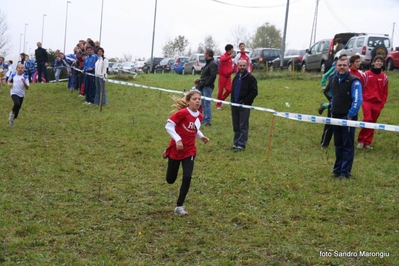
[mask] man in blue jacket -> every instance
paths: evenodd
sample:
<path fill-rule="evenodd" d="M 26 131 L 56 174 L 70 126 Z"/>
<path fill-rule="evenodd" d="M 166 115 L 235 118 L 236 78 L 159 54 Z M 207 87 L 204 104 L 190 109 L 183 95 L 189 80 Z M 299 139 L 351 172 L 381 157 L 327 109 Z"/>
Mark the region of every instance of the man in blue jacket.
<path fill-rule="evenodd" d="M 333 78 L 329 82 L 326 89 L 327 95 L 331 95 L 331 113 L 333 118 L 336 118 L 348 120 L 357 120 L 358 112 L 362 103 L 362 87 L 361 82 L 358 77 L 351 75 L 348 70 L 349 68 L 347 59 L 340 58 L 336 64 L 336 72 Z M 334 125 L 333 129 L 336 160 L 333 167 L 333 176 L 340 179 L 346 178 L 350 178 L 354 159 L 354 145 L 355 127 L 339 126 Z"/>
<path fill-rule="evenodd" d="M 95 92 L 96 91 L 95 86 L 95 64 L 98 58 L 98 57 L 95 53 L 94 55 L 93 47 L 89 46 L 86 49 L 86 51 L 87 55 L 84 61 L 84 65 L 83 72 L 85 74 L 84 81 L 86 100 L 85 104 L 94 104 Z"/>

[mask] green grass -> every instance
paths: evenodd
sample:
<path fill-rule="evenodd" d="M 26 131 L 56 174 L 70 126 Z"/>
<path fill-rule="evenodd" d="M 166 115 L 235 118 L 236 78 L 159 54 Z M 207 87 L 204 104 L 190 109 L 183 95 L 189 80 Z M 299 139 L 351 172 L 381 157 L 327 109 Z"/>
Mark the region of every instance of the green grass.
<path fill-rule="evenodd" d="M 212 140 L 206 145 L 199 141 L 192 185 L 185 204 L 190 216 L 176 217 L 173 213 L 181 178 L 172 186 L 165 182 L 166 161 L 160 155 L 170 140 L 163 127 L 172 110 L 171 93 L 107 83 L 108 104 L 101 113 L 98 108 L 83 105 L 81 99 L 67 90 L 65 84 L 32 84 L 14 128 L 9 128 L 7 118 L 12 105 L 8 90 L 4 88 L 0 94 L 0 196 L 0 231 L 1 245 L 0 264 L 7 265 L 297 265 L 399 265 L 398 188 L 398 135 L 394 132 L 376 131 L 372 151 L 356 151 L 352 180 L 339 181 L 329 177 L 334 159 L 334 149 L 321 150 L 319 146 L 323 125 L 300 122 L 276 117 L 269 160 L 266 160 L 273 118 L 272 114 L 259 111 L 251 111 L 249 143 L 245 152 L 237 154 L 224 150 L 232 144 L 232 131 L 230 111 L 226 105 L 222 110 L 214 109 L 212 126 L 203 129 L 203 133 Z M 279 73 L 267 74 L 257 73 L 259 79 L 259 94 L 253 105 L 284 111 L 313 114 L 324 99 L 319 86 L 320 77 L 313 73 L 308 75 Z M 155 75 L 142 74 L 136 77 L 135 83 L 180 91 L 191 89 L 194 78 L 190 75 L 181 76 L 173 74 Z M 399 72 L 389 72 L 390 89 L 388 101 L 379 119 L 380 123 L 398 124 L 399 84 Z M 389 252 L 389 257 L 334 257 L 334 252 Z M 332 257 L 320 257 L 320 251 L 332 253 Z"/>

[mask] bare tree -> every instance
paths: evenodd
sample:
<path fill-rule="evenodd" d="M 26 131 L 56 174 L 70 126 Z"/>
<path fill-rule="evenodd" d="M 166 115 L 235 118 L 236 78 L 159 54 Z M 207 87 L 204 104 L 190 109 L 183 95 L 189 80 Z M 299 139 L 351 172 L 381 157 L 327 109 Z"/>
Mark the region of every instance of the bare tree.
<path fill-rule="evenodd" d="M 123 54 L 123 58 L 124 62 L 131 62 L 133 58 L 134 57 L 130 54 Z"/>
<path fill-rule="evenodd" d="M 244 43 L 247 47 L 251 46 L 250 41 L 250 34 L 249 34 L 247 29 L 244 27 L 240 25 L 238 25 L 236 26 L 230 30 L 231 35 L 229 39 L 229 40 L 236 50 L 238 49 L 239 43 Z"/>
<path fill-rule="evenodd" d="M 188 46 L 189 42 L 184 36 L 179 35 L 179 36 L 174 39 L 174 41 L 170 40 L 168 40 L 166 44 L 162 47 L 163 53 L 165 57 L 169 57 L 171 58 L 175 56 L 179 56 L 183 55 L 185 51 L 187 46 Z"/>
<path fill-rule="evenodd" d="M 8 54 L 11 49 L 11 45 L 10 38 L 8 32 L 8 28 L 6 15 L 0 10 L 0 55 L 4 57 Z"/>
<path fill-rule="evenodd" d="M 203 43 L 199 43 L 197 50 L 198 53 L 204 53 L 206 49 L 211 49 L 214 51 L 215 55 L 217 54 L 221 54 L 221 52 L 219 48 L 218 49 L 218 44 L 213 38 L 211 35 L 206 35 Z"/>

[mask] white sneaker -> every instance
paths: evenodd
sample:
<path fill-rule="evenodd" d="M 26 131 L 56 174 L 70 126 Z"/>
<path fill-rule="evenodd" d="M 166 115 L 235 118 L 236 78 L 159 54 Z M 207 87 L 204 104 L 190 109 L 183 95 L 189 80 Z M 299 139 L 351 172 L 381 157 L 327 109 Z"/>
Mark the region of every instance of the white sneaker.
<path fill-rule="evenodd" d="M 181 216 L 188 215 L 188 212 L 184 210 L 184 206 L 179 206 L 175 208 L 174 213 L 177 215 Z"/>
<path fill-rule="evenodd" d="M 364 143 L 358 143 L 357 148 L 359 149 L 363 149 L 364 147 Z"/>
<path fill-rule="evenodd" d="M 12 111 L 9 115 L 9 119 L 10 127 L 13 127 L 14 125 L 14 120 L 15 114 L 13 114 Z"/>
<path fill-rule="evenodd" d="M 373 147 L 369 145 L 364 146 L 365 149 L 371 149 L 369 150 L 373 149 Z"/>

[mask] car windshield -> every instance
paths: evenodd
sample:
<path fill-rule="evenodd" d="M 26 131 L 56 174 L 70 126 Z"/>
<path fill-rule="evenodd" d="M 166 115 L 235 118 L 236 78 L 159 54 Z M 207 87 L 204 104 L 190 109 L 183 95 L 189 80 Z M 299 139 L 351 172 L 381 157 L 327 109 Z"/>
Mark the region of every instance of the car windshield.
<path fill-rule="evenodd" d="M 205 56 L 201 55 L 200 57 L 199 55 L 199 61 L 202 63 L 206 63 Z"/>

